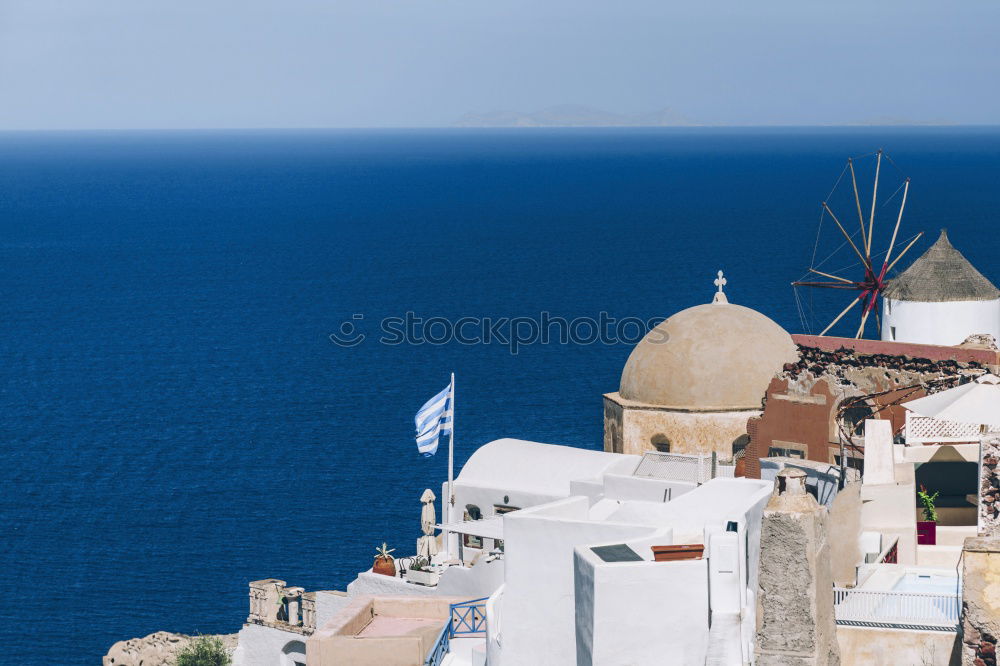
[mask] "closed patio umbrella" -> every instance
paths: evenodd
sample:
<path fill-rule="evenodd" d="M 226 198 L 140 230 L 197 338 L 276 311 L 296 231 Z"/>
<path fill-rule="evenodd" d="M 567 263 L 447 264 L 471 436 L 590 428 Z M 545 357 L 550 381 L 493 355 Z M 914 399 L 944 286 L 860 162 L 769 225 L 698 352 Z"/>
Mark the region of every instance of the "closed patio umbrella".
<path fill-rule="evenodd" d="M 430 489 L 426 489 L 420 498 L 423 504 L 421 512 L 421 528 L 424 536 L 420 537 L 417 542 L 417 555 L 429 559 L 438 552 L 437 540 L 434 536 L 436 521 L 436 514 L 434 504 L 436 496 Z"/>
<path fill-rule="evenodd" d="M 982 425 L 1000 429 L 1000 378 L 992 374 L 986 374 L 967 384 L 901 404 L 907 409 L 917 415 L 955 423 Z"/>

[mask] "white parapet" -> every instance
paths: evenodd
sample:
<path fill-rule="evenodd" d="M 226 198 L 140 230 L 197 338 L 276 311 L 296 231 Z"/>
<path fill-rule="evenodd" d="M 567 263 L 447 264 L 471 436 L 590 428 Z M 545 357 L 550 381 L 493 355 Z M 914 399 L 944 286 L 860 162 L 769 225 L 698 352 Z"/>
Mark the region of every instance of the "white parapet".
<path fill-rule="evenodd" d="M 863 484 L 870 485 L 895 484 L 893 441 L 891 422 L 887 420 L 865 419 L 865 463 Z"/>

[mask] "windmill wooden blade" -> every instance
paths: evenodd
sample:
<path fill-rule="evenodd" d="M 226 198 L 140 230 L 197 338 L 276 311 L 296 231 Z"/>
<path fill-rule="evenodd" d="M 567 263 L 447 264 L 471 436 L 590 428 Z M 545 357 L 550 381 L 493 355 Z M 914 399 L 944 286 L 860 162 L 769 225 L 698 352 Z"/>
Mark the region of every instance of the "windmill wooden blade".
<path fill-rule="evenodd" d="M 791 284 L 798 286 L 852 291 L 856 296 L 819 335 L 826 335 L 831 330 L 861 302 L 862 308 L 855 337 L 860 338 L 865 335 L 868 319 L 873 313 L 877 336 L 881 335 L 882 322 L 879 302 L 887 286 L 886 275 L 913 246 L 922 234 L 916 235 L 897 256 L 893 256 L 895 251 L 907 200 L 910 179 L 906 178 L 900 188 L 895 191 L 889 201 L 902 189 L 903 193 L 892 235 L 879 272 L 874 271 L 872 258 L 874 239 L 874 224 L 878 203 L 878 191 L 883 153 L 881 149 L 875 152 L 874 178 L 869 211 L 867 217 L 861 205 L 854 160 L 849 158 L 846 170 L 850 170 L 852 192 L 857 213 L 861 241 L 859 246 L 848 232 L 826 201 L 822 203 L 823 213 L 829 215 L 846 242 L 838 245 L 835 254 L 848 244 L 865 269 L 861 279 L 852 279 L 811 267 L 807 270 L 817 278 L 805 277 Z M 835 194 L 842 179 L 838 178 L 830 196 Z M 854 269 L 846 268 L 837 272 L 846 272 Z M 824 219 L 821 215 L 820 230 Z M 819 230 L 817 236 L 817 246 L 819 239 Z"/>
<path fill-rule="evenodd" d="M 888 265 L 890 261 L 892 252 L 897 236 L 906 202 L 910 180 L 911 179 L 907 178 L 904 185 L 904 189 L 900 208 L 897 220 L 889 247 L 883 265 L 882 276 L 884 277 L 885 273 L 888 269 Z"/>
<path fill-rule="evenodd" d="M 915 238 L 909 243 L 895 260 L 887 267 L 886 272 L 892 268 L 906 253 L 920 238 L 923 234 L 923 232 L 919 232 Z"/>
<path fill-rule="evenodd" d="M 826 202 L 822 203 L 823 208 L 827 211 L 835 222 L 842 233 L 866 268 L 870 271 L 871 269 L 870 262 L 860 251 L 850 236 L 846 231 Z"/>
<path fill-rule="evenodd" d="M 820 337 L 824 335 L 845 315 L 856 305 L 862 300 L 860 298 L 856 298 L 820 333 Z"/>
<path fill-rule="evenodd" d="M 866 311 L 862 316 L 860 324 L 855 336 L 855 339 L 860 339 L 864 330 L 865 325 L 868 317 L 868 313 Z"/>
<path fill-rule="evenodd" d="M 862 237 L 862 243 L 868 246 L 867 236 L 865 232 L 865 228 L 864 219 L 860 203 L 859 191 L 858 190 L 852 158 L 848 158 L 848 163 L 850 170 L 854 195 L 856 203 Z"/>
<path fill-rule="evenodd" d="M 825 277 L 850 284 L 855 285 L 860 284 L 853 281 L 837 276 L 817 270 L 813 268 L 810 268 L 809 271 Z"/>
<path fill-rule="evenodd" d="M 877 156 L 874 185 L 872 196 L 871 213 L 870 212 L 866 253 L 870 258 L 871 243 L 873 231 L 873 226 L 876 203 L 879 177 L 882 154 L 882 150 L 878 149 Z"/>
<path fill-rule="evenodd" d="M 859 327 L 855 337 L 857 339 L 861 338 L 869 314 L 869 310 L 866 308 L 864 313 L 863 313 Z"/>
<path fill-rule="evenodd" d="M 799 287 L 813 287 L 848 290 L 855 291 L 862 287 L 856 284 L 846 284 L 834 282 L 810 281 L 797 281 L 790 283 L 794 286 Z"/>

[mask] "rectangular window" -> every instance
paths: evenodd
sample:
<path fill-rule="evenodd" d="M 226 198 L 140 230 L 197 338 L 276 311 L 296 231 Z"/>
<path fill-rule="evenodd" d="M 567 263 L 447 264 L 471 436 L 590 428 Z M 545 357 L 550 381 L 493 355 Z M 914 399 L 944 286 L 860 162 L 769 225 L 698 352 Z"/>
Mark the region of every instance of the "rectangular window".
<path fill-rule="evenodd" d="M 495 516 L 500 516 L 507 513 L 519 510 L 521 508 L 515 506 L 495 504 L 493 508 Z M 496 539 L 494 543 L 494 549 L 503 551 L 503 540 Z"/>
<path fill-rule="evenodd" d="M 890 340 L 896 341 L 896 327 L 894 326 L 890 326 Z"/>
<path fill-rule="evenodd" d="M 857 470 L 863 473 L 864 463 L 864 459 L 860 457 L 856 457 L 848 454 L 846 462 L 846 466 Z M 834 464 L 839 467 L 841 463 L 841 456 L 836 454 L 833 456 L 834 460 Z"/>
<path fill-rule="evenodd" d="M 463 534 L 463 546 L 478 549 L 483 549 L 483 540 L 481 537 L 467 534 Z M 471 520 L 469 512 L 465 510 L 464 515 L 464 520 L 467 521 Z"/>
<path fill-rule="evenodd" d="M 777 447 L 771 446 L 768 450 L 768 457 L 788 457 L 801 459 L 805 459 L 805 454 L 803 450 L 797 448 Z"/>

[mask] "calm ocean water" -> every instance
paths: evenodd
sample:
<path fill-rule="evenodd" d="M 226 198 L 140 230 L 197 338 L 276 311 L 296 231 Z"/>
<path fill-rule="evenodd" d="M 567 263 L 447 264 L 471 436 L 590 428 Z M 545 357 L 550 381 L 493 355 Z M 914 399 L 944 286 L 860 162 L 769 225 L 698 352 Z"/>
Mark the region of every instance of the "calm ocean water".
<path fill-rule="evenodd" d="M 457 372 L 458 465 L 479 445 L 503 435 L 590 448 L 601 447 L 601 394 L 615 389 L 630 345 L 533 345 L 513 356 L 505 345 L 379 345 L 378 320 L 412 311 L 420 317 L 505 316 L 663 316 L 710 299 L 716 269 L 726 270 L 730 301 L 761 310 L 794 333 L 803 330 L 789 283 L 809 265 L 821 201 L 849 157 L 883 146 L 913 180 L 904 225 L 930 234 L 913 252 L 914 259 L 946 225 L 954 244 L 994 281 L 1000 280 L 996 194 L 1000 187 L 1000 132 L 968 129 L 734 130 L 399 131 L 373 132 L 0 134 L 0 539 L 0 564 L 9 588 L 0 609 L 5 664 L 94 664 L 114 641 L 158 631 L 233 632 L 247 614 L 247 581 L 272 576 L 312 589 L 344 588 L 383 540 L 407 554 L 419 535 L 419 494 L 445 478 L 446 455 L 421 460 L 411 439 L 413 412 Z M 327 338 L 349 319 L 370 338 L 353 348 L 337 347 Z M 832 316 L 841 304 L 823 302 L 817 310 Z"/>

